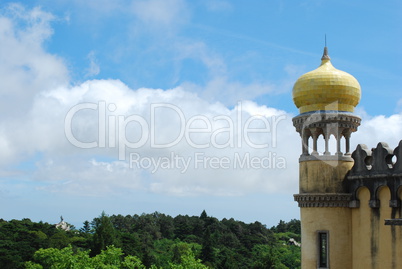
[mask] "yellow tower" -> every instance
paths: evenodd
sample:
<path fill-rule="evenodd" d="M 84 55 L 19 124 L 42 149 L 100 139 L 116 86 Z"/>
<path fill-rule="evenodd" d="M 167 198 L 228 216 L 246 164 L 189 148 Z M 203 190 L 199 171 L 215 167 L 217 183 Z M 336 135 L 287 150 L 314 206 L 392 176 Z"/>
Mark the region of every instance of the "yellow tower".
<path fill-rule="evenodd" d="M 350 153 L 350 135 L 358 129 L 361 119 L 353 114 L 355 106 L 359 103 L 361 94 L 360 86 L 357 80 L 349 74 L 333 67 L 326 47 L 325 47 L 320 66 L 316 69 L 301 76 L 296 82 L 293 88 L 293 101 L 299 109 L 300 114 L 293 118 L 293 123 L 302 140 L 302 153 L 299 160 L 300 165 L 299 178 L 299 194 L 293 195 L 300 206 L 302 237 L 302 268 L 308 269 L 315 268 L 352 268 L 352 233 L 350 200 L 351 194 L 344 193 L 342 183 L 346 174 L 353 167 L 353 160 Z"/>

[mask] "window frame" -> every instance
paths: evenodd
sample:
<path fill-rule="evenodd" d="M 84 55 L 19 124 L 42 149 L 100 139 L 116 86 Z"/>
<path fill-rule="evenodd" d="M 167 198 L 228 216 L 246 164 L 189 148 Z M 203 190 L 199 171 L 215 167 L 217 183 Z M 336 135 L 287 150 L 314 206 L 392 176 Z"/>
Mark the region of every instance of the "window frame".
<path fill-rule="evenodd" d="M 330 254 L 329 247 L 329 231 L 327 230 L 321 230 L 317 231 L 317 268 L 320 269 L 329 269 L 329 252 Z M 322 235 L 325 235 L 326 237 L 325 247 L 326 251 L 325 257 L 325 261 L 322 260 L 322 246 L 323 248 L 322 239 Z"/>

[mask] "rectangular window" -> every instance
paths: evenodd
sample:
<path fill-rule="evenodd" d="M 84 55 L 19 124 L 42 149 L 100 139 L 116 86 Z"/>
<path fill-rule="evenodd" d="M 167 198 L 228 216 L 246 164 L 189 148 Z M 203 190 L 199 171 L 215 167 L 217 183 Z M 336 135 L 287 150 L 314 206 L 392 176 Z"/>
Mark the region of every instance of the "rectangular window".
<path fill-rule="evenodd" d="M 318 234 L 318 268 L 329 268 L 329 261 L 328 263 L 329 253 L 328 235 L 328 231 L 319 231 Z"/>

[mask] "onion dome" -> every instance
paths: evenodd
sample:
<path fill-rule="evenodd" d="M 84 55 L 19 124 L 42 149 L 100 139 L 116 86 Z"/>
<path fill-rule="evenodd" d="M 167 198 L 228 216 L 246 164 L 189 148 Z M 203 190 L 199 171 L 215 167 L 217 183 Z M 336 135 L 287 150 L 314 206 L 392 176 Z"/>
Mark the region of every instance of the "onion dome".
<path fill-rule="evenodd" d="M 361 96 L 361 90 L 360 85 L 356 79 L 351 75 L 343 71 L 334 68 L 330 61 L 327 48 L 325 46 L 321 64 L 318 68 L 303 75 L 295 82 L 293 89 L 293 100 L 302 115 L 302 113 L 317 111 L 334 111 L 353 112 L 360 100 Z"/>

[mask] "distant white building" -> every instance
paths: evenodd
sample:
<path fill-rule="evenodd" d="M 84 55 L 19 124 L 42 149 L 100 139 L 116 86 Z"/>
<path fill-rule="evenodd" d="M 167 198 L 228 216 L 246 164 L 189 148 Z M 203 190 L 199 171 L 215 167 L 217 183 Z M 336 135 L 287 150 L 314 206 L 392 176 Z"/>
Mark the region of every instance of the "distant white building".
<path fill-rule="evenodd" d="M 70 225 L 66 222 L 64 220 L 62 216 L 60 216 L 60 220 L 61 219 L 59 223 L 57 224 L 55 224 L 55 225 L 57 229 L 61 229 L 65 231 L 69 231 L 70 229 Z"/>

